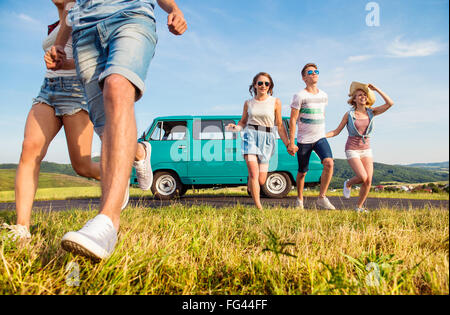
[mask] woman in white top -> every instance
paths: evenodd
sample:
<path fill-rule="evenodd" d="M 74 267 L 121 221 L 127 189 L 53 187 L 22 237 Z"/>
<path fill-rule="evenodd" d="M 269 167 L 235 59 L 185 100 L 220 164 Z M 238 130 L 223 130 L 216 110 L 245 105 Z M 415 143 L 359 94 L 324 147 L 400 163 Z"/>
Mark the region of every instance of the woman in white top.
<path fill-rule="evenodd" d="M 38 180 L 41 162 L 45 156 L 49 145 L 60 129 L 64 126 L 71 163 L 77 174 L 84 177 L 100 179 L 100 170 L 99 163 L 94 163 L 91 158 L 93 126 L 89 118 L 86 101 L 83 88 L 77 76 L 75 65 L 72 55 L 71 39 L 65 47 L 67 58 L 62 70 L 54 71 L 48 70 L 46 74 L 39 96 L 33 100 L 33 104 L 29 112 L 26 123 L 21 155 L 16 174 L 15 190 L 17 219 L 17 225 L 5 225 L 13 239 L 26 239 L 31 237 L 29 230 L 32 207 L 38 184 Z M 56 23 L 49 27 L 49 33 L 42 46 L 46 52 L 45 59 L 50 60 L 49 48 L 53 45 L 60 25 L 55 28 Z M 51 0 L 57 8 L 61 20 L 64 8 L 64 0 Z"/>
<path fill-rule="evenodd" d="M 267 178 L 269 167 L 269 162 L 276 149 L 276 138 L 273 128 L 276 124 L 280 137 L 287 148 L 289 144 L 286 130 L 282 122 L 281 107 L 281 101 L 273 96 L 274 83 L 270 75 L 262 72 L 255 76 L 250 86 L 249 91 L 253 98 L 245 102 L 242 118 L 237 125 L 233 124 L 227 125 L 228 129 L 236 132 L 240 132 L 245 128 L 242 139 L 242 152 L 247 164 L 249 175 L 248 187 L 257 208 L 262 209 L 260 198 L 260 186 L 265 184 Z"/>

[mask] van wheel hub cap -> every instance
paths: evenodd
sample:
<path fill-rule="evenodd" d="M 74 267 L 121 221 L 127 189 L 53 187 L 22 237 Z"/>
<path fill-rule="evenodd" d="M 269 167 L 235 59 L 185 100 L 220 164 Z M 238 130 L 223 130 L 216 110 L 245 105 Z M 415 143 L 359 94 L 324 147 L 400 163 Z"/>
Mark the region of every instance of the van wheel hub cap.
<path fill-rule="evenodd" d="M 283 192 L 286 188 L 287 185 L 284 177 L 280 174 L 271 174 L 267 180 L 267 188 L 271 193 L 275 194 L 279 194 Z"/>
<path fill-rule="evenodd" d="M 172 176 L 168 175 L 164 175 L 157 179 L 156 183 L 156 187 L 158 192 L 163 195 L 170 195 L 175 192 L 176 188 L 176 183 L 175 179 Z"/>

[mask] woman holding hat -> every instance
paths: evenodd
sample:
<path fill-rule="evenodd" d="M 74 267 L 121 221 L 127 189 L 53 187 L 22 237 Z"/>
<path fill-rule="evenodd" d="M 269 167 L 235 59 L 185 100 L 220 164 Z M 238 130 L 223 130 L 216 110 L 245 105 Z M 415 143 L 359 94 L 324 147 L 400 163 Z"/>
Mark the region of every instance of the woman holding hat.
<path fill-rule="evenodd" d="M 336 130 L 327 133 L 326 138 L 338 136 L 345 126 L 349 134 L 345 149 L 346 156 L 349 164 L 355 173 L 354 177 L 344 182 L 343 193 L 345 198 L 350 198 L 351 188 L 353 185 L 362 184 L 360 191 L 359 198 L 356 210 L 359 212 L 368 212 L 363 207 L 371 188 L 373 172 L 373 158 L 372 151 L 370 147 L 370 135 L 373 130 L 373 118 L 387 111 L 394 103 L 386 94 L 372 84 L 365 84 L 354 81 L 351 85 L 349 94 L 350 98 L 348 102 L 353 108 L 345 114 L 340 124 Z M 386 101 L 384 105 L 372 108 L 376 100 L 375 91 Z"/>

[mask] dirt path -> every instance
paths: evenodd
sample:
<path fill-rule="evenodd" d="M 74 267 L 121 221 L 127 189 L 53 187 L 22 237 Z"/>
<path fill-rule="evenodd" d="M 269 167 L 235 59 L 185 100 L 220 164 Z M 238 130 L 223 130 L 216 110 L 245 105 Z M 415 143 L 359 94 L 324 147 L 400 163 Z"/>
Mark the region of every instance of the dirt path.
<path fill-rule="evenodd" d="M 150 198 L 130 198 L 129 206 L 140 206 L 150 208 L 158 208 L 175 204 L 181 204 L 186 206 L 201 205 L 206 205 L 218 208 L 234 206 L 238 204 L 248 206 L 252 206 L 254 201 L 249 197 L 219 196 L 198 195 L 185 197 L 180 199 L 171 201 L 161 201 Z M 449 209 L 449 200 L 426 200 L 404 199 L 393 199 L 367 198 L 366 207 L 371 210 L 383 208 L 388 208 L 408 210 L 430 208 L 440 208 Z M 75 209 L 82 209 L 86 210 L 99 208 L 100 199 L 74 199 L 71 200 L 36 201 L 33 208 L 45 211 L 61 211 Z M 295 203 L 295 197 L 280 199 L 262 199 L 263 204 L 269 207 L 280 207 L 285 208 L 292 207 Z M 329 197 L 330 201 L 334 204 L 337 209 L 354 209 L 358 198 L 352 198 L 348 200 L 340 197 Z M 315 198 L 305 198 L 305 209 L 316 209 L 315 202 Z M 0 203 L 0 211 L 5 210 L 15 210 L 15 203 Z"/>

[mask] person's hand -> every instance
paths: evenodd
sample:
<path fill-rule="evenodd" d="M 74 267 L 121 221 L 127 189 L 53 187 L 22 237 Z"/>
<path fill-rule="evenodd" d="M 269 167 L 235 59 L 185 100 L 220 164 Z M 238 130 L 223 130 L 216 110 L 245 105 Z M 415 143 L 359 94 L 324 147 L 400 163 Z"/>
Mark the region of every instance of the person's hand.
<path fill-rule="evenodd" d="M 174 10 L 173 12 L 168 15 L 168 18 L 167 23 L 169 31 L 175 35 L 182 35 L 187 29 L 187 24 L 184 18 L 184 16 L 181 10 Z"/>
<path fill-rule="evenodd" d="M 288 153 L 292 156 L 296 156 L 294 155 L 298 152 L 299 148 L 298 149 L 297 145 L 293 144 L 290 143 L 287 150 L 288 150 Z"/>
<path fill-rule="evenodd" d="M 62 69 L 63 65 L 66 60 L 66 54 L 64 50 L 64 47 L 60 46 L 52 46 L 46 53 L 44 57 L 47 69 L 56 71 Z"/>
<path fill-rule="evenodd" d="M 372 91 L 377 91 L 378 89 L 378 88 L 371 84 L 368 84 L 369 89 L 374 90 Z"/>
<path fill-rule="evenodd" d="M 226 131 L 238 132 L 242 130 L 242 126 L 240 129 L 240 126 L 239 126 L 231 123 L 226 126 Z"/>

